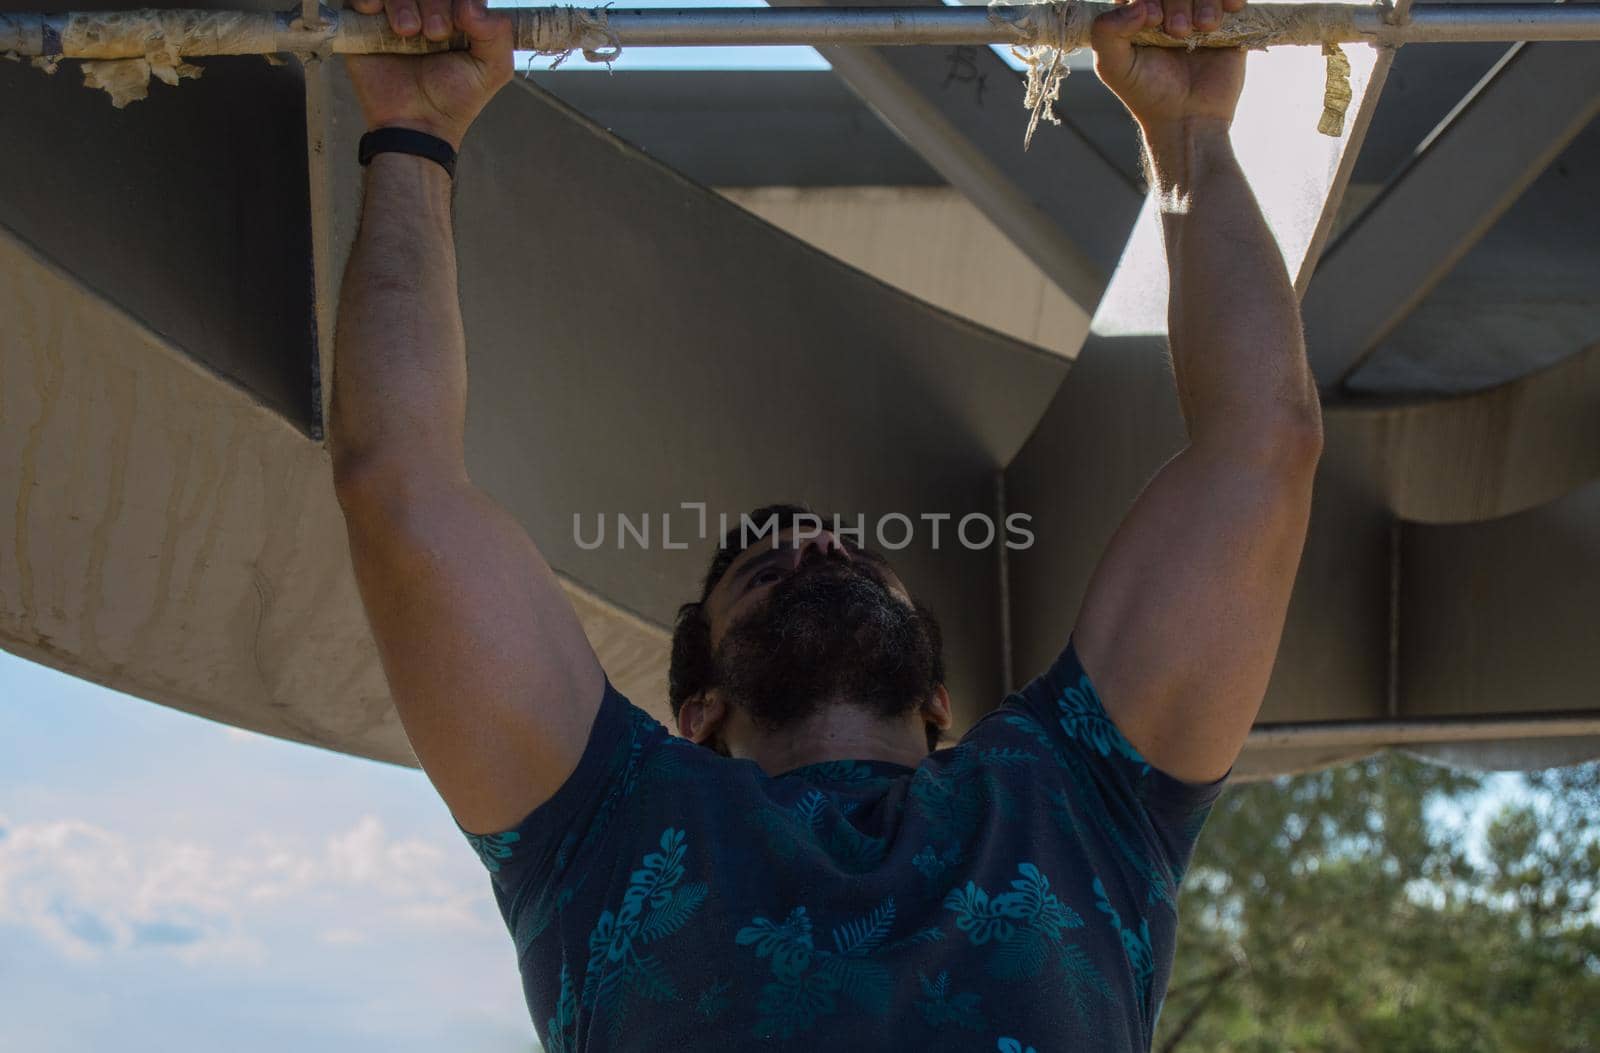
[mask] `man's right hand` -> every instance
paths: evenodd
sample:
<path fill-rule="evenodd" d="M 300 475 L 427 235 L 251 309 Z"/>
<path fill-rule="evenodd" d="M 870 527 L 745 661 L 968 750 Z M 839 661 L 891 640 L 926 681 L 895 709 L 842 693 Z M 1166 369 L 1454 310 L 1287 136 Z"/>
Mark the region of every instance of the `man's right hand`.
<path fill-rule="evenodd" d="M 1095 20 L 1092 36 L 1097 72 L 1109 89 L 1118 96 L 1144 131 L 1153 149 L 1177 127 L 1190 122 L 1209 122 L 1225 128 L 1231 123 L 1244 84 L 1245 56 L 1241 48 L 1199 48 L 1191 52 L 1181 48 L 1135 46 L 1132 39 L 1143 30 L 1161 27 L 1170 35 L 1185 40 L 1193 31 L 1208 32 L 1219 28 L 1224 14 L 1243 10 L 1246 0 L 1126 0 Z"/>
<path fill-rule="evenodd" d="M 510 80 L 513 70 L 512 26 L 507 14 L 490 12 L 484 0 L 454 0 L 453 11 L 449 0 L 350 0 L 355 11 L 374 15 L 385 9 L 393 31 L 404 38 L 422 33 L 428 40 L 443 41 L 459 30 L 469 39 L 470 49 L 420 56 L 374 55 L 347 55 L 347 69 L 370 130 L 381 127 L 403 127 L 437 136 L 459 150 L 468 127 L 496 92 Z"/>

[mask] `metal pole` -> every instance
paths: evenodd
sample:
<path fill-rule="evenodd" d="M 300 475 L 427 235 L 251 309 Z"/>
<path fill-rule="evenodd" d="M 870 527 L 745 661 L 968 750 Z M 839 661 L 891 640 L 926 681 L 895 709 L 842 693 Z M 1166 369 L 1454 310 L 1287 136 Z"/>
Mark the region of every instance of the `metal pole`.
<path fill-rule="evenodd" d="M 609 10 L 607 23 L 623 46 L 939 45 L 1054 44 L 1059 20 L 1051 4 L 1031 4 L 1006 7 L 755 9 L 724 8 Z M 1322 27 L 1315 40 L 1292 40 L 1285 43 L 1369 43 L 1391 47 L 1411 43 L 1433 43 L 1600 40 L 1600 5 L 1556 4 L 1439 4 L 1414 7 L 1408 22 L 1388 25 L 1384 7 L 1318 3 L 1253 5 L 1275 14 L 1291 8 L 1297 26 L 1315 22 Z M 1229 46 L 1227 23 L 1222 30 L 1190 38 L 1199 46 Z M 1142 43 L 1187 47 L 1190 42 L 1151 32 L 1140 37 Z M 1107 3 L 1076 4 L 1096 15 L 1115 6 Z M 1085 35 L 1068 46 L 1088 46 Z"/>
<path fill-rule="evenodd" d="M 1258 726 L 1248 735 L 1248 746 L 1253 749 L 1327 747 L 1354 747 L 1600 736 L 1600 716 L 1542 715 L 1380 721 L 1334 722 Z"/>
<path fill-rule="evenodd" d="M 601 53 L 619 47 L 961 45 L 1086 46 L 1091 19 L 1114 5 L 1089 2 L 985 7 L 590 9 L 553 7 L 505 8 L 513 17 L 518 48 L 551 53 L 575 50 Z M 45 14 L 0 14 L 0 52 L 26 57 L 106 60 L 160 55 L 189 57 L 331 50 L 344 53 L 423 53 L 465 46 L 461 39 L 439 42 L 394 36 L 384 16 L 325 10 L 325 20 L 305 20 L 296 12 L 232 12 L 179 9 Z M 1366 42 L 1386 46 L 1420 43 L 1600 40 L 1600 4 L 1431 4 L 1415 8 L 1408 19 L 1388 23 L 1388 7 L 1327 3 L 1293 4 L 1260 3 L 1227 17 L 1221 29 L 1179 41 L 1159 32 L 1143 32 L 1136 42 L 1158 46 L 1248 46 Z"/>

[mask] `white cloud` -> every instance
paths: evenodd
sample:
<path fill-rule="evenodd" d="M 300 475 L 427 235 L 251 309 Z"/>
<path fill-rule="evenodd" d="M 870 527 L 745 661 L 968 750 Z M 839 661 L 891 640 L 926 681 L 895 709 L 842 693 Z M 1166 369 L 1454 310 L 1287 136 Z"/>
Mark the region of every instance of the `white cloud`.
<path fill-rule="evenodd" d="M 247 837 L 231 852 L 183 839 L 142 841 L 87 821 L 72 819 L 9 824 L 0 816 L 0 923 L 28 927 L 64 954 L 77 960 L 134 951 L 174 954 L 188 961 L 226 957 L 259 958 L 269 934 L 282 925 L 311 926 L 321 942 L 338 946 L 364 943 L 371 930 L 483 930 L 493 926 L 485 916 L 485 882 L 464 844 L 456 857 L 421 839 L 390 839 L 378 817 L 368 815 L 320 843 L 265 833 Z"/>

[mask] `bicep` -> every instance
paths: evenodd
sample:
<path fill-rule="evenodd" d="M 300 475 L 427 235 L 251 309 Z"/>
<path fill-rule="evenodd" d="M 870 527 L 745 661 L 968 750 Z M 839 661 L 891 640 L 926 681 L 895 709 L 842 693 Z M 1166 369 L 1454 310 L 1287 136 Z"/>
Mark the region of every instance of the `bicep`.
<path fill-rule="evenodd" d="M 553 794 L 576 767 L 600 704 L 605 678 L 560 584 L 520 524 L 488 496 L 469 484 L 451 484 L 345 505 L 347 532 L 358 584 L 398 714 L 420 762 L 463 828 L 494 832 L 512 826 Z"/>
<path fill-rule="evenodd" d="M 1136 748 L 1155 766 L 1180 779 L 1205 781 L 1221 777 L 1235 761 L 1263 699 L 1277 651 L 1308 522 L 1313 464 L 1282 464 L 1219 456 L 1190 447 L 1167 464 L 1140 496 L 1114 536 L 1090 582 L 1074 633 L 1081 656 L 1099 687 L 1106 710 Z"/>

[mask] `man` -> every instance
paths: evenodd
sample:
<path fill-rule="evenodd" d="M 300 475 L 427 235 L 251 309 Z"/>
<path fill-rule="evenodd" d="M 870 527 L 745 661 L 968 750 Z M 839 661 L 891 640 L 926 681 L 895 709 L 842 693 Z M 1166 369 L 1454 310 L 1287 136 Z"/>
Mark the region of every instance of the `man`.
<path fill-rule="evenodd" d="M 455 285 L 447 156 L 512 70 L 508 24 L 472 0 L 387 0 L 396 31 L 442 38 L 457 26 L 472 39 L 470 54 L 350 58 L 348 67 L 372 129 L 393 129 L 371 145 L 362 225 L 342 290 L 332 436 L 337 485 L 358 580 L 396 705 L 420 761 L 482 857 L 516 945 L 533 1020 L 547 1049 L 1129 1050 L 1149 1048 L 1172 962 L 1177 888 L 1200 825 L 1247 734 L 1266 688 L 1306 527 L 1322 428 L 1289 278 L 1229 146 L 1228 129 L 1243 82 L 1242 53 L 1133 48 L 1132 35 L 1158 23 L 1180 37 L 1220 22 L 1216 0 L 1140 0 L 1101 17 L 1093 32 L 1099 74 L 1139 122 L 1162 215 L 1171 273 L 1171 354 L 1191 442 L 1150 483 L 1107 548 L 1059 661 L 947 749 L 929 752 L 951 720 L 935 625 L 884 560 L 820 530 L 798 508 L 777 508 L 781 545 L 738 537 L 716 554 L 699 601 L 683 608 L 674 640 L 671 700 L 680 735 L 672 736 L 610 687 L 553 575 L 520 525 L 473 485 L 464 466 L 465 350 Z"/>

